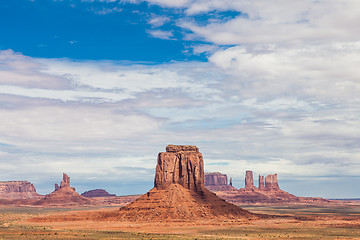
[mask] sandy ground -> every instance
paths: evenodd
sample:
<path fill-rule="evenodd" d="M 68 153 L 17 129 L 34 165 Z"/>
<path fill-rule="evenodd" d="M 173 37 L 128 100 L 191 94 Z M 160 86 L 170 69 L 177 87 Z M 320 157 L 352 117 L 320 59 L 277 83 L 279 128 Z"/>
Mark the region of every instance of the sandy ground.
<path fill-rule="evenodd" d="M 76 213 L 85 214 L 100 210 L 96 208 L 79 208 L 73 209 L 49 208 L 12 207 L 4 206 L 0 207 L 0 239 L 360 239 L 360 205 L 345 205 L 343 206 L 271 206 L 247 206 L 246 209 L 258 213 L 265 213 L 279 216 L 275 218 L 249 221 L 239 221 L 215 222 L 210 220 L 191 222 L 160 222 L 142 223 L 111 221 L 75 221 L 53 222 L 34 222 L 31 218 L 58 215 L 66 215 Z M 113 211 L 117 208 L 105 208 L 100 211 Z"/>

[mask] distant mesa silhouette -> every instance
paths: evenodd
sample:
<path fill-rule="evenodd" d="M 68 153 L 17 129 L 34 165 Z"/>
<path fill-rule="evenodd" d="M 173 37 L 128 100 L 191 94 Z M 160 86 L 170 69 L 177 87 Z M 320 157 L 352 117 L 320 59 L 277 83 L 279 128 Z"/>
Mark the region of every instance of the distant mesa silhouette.
<path fill-rule="evenodd" d="M 115 194 L 111 194 L 109 193 L 105 190 L 101 189 L 96 189 L 94 190 L 90 190 L 83 193 L 81 195 L 88 198 L 101 197 L 116 197 L 116 195 Z"/>

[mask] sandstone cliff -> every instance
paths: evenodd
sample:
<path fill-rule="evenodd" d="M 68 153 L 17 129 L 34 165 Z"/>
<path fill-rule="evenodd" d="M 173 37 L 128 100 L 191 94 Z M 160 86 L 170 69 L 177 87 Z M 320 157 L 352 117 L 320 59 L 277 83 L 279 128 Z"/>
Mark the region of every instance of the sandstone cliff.
<path fill-rule="evenodd" d="M 205 187 L 211 191 L 215 191 L 213 192 L 220 191 L 228 191 L 237 190 L 233 187 L 232 186 L 232 180 L 230 177 L 230 183 L 228 186 L 228 178 L 226 174 L 224 174 L 217 172 L 213 172 L 215 173 L 205 173 Z"/>
<path fill-rule="evenodd" d="M 103 218 L 108 219 L 120 219 L 134 221 L 171 221 L 175 220 L 188 221 L 192 221 L 198 219 L 206 219 L 210 220 L 236 218 L 253 218 L 256 216 L 249 212 L 234 205 L 226 202 L 215 195 L 205 188 L 204 183 L 203 157 L 196 146 L 170 145 L 166 147 L 166 152 L 159 153 L 157 163 L 154 184 L 154 188 L 142 196 L 132 203 L 120 209 L 119 213 L 109 213 L 104 215 Z"/>
<path fill-rule="evenodd" d="M 226 174 L 224 174 L 217 172 L 213 172 L 215 173 L 205 173 L 205 186 L 212 186 L 217 185 L 215 186 L 224 185 L 228 185 L 228 178 Z"/>
<path fill-rule="evenodd" d="M 186 188 L 190 190 L 200 191 L 202 186 L 204 185 L 204 179 L 203 160 L 202 155 L 195 146 L 179 145 L 170 145 L 166 147 L 166 152 L 162 152 L 158 154 L 158 160 L 156 168 L 156 173 L 154 183 L 154 187 L 159 189 L 163 189 L 172 184 L 177 183 Z"/>
<path fill-rule="evenodd" d="M 34 185 L 27 181 L 0 181 L 0 199 L 10 199 L 8 200 L 15 199 L 28 199 L 39 198 L 42 196 L 37 193 L 35 188 Z"/>
<path fill-rule="evenodd" d="M 271 191 L 275 191 L 280 189 L 278 183 L 277 174 L 272 174 L 274 175 L 267 175 L 265 178 L 265 190 Z"/>
<path fill-rule="evenodd" d="M 259 186 L 258 188 L 254 186 L 253 177 L 252 171 L 246 171 L 245 178 L 245 188 L 241 188 L 235 191 L 218 188 L 219 189 L 212 189 L 217 195 L 230 202 L 238 204 L 269 204 L 292 203 L 305 203 L 303 204 L 312 203 L 325 203 L 329 202 L 329 200 L 318 198 L 310 198 L 298 197 L 285 191 L 281 190 L 278 183 L 277 174 L 268 175 L 265 177 L 259 175 Z"/>
<path fill-rule="evenodd" d="M 248 170 L 247 172 L 246 170 L 245 181 L 245 189 L 254 189 L 253 173 L 253 172 Z"/>
<path fill-rule="evenodd" d="M 264 190 L 265 188 L 264 180 L 264 176 L 259 175 L 259 185 L 258 189 L 260 190 Z"/>

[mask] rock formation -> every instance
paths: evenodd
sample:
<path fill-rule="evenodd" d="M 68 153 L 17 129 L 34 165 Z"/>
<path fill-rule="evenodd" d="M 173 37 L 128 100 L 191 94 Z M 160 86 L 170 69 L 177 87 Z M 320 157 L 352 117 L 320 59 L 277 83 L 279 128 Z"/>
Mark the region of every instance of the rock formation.
<path fill-rule="evenodd" d="M 249 218 L 254 218 L 255 215 L 232 204 L 226 202 L 205 188 L 204 183 L 203 157 L 196 146 L 170 145 L 166 147 L 166 152 L 159 153 L 157 163 L 154 184 L 154 188 L 130 204 L 122 208 L 116 213 L 108 213 L 101 216 L 105 219 L 117 219 L 135 221 L 171 221 L 175 220 L 188 221 L 199 219 L 215 220 L 220 219 Z"/>
<path fill-rule="evenodd" d="M 245 188 L 238 189 L 233 190 L 221 189 L 222 188 L 214 189 L 209 190 L 216 192 L 217 195 L 230 202 L 238 204 L 256 204 L 260 203 L 263 204 L 292 203 L 325 203 L 329 202 L 329 200 L 318 198 L 298 197 L 280 189 L 278 183 L 277 174 L 269 175 L 265 177 L 260 175 L 259 176 L 259 186 L 257 189 L 254 185 L 253 180 L 253 175 L 252 171 L 246 171 L 245 180 Z"/>
<path fill-rule="evenodd" d="M 63 206 L 84 205 L 93 204 L 94 202 L 90 199 L 82 196 L 75 191 L 75 188 L 71 187 L 70 186 L 70 178 L 67 174 L 63 173 L 63 179 L 60 185 L 56 184 L 55 185 L 55 189 L 52 193 L 48 194 L 42 199 L 36 202 L 35 205 L 59 205 Z"/>
<path fill-rule="evenodd" d="M 63 173 L 63 179 L 60 184 L 60 188 L 70 187 L 70 178 L 67 174 Z"/>
<path fill-rule="evenodd" d="M 190 190 L 200 191 L 202 186 L 204 185 L 204 178 L 203 161 L 202 154 L 198 150 L 197 146 L 188 146 L 170 145 L 166 147 L 166 152 L 162 152 L 158 154 L 158 162 L 156 168 L 156 173 L 154 183 L 154 187 L 161 189 L 167 188 L 169 185 L 177 183 Z"/>
<path fill-rule="evenodd" d="M 264 176 L 259 175 L 259 185 L 258 189 L 260 190 L 264 190 L 265 189 L 264 180 Z"/>
<path fill-rule="evenodd" d="M 102 189 L 97 189 L 93 190 L 87 191 L 81 194 L 82 196 L 90 198 L 97 197 L 113 197 L 117 196 L 114 194 L 110 194 L 106 191 Z"/>
<path fill-rule="evenodd" d="M 228 191 L 237 190 L 233 187 L 232 186 L 232 179 L 230 179 L 231 184 L 229 186 L 227 180 L 228 178 L 226 174 L 224 174 L 217 172 L 213 172 L 215 173 L 205 173 L 205 187 L 211 191 Z"/>
<path fill-rule="evenodd" d="M 37 193 L 35 188 L 34 185 L 27 181 L 0 181 L 0 199 L 10 199 L 8 200 L 15 199 L 28 199 L 39 198 L 42 196 Z"/>
<path fill-rule="evenodd" d="M 213 172 L 215 173 L 205 173 L 205 186 L 212 186 L 217 185 L 215 186 L 222 185 L 228 185 L 227 180 L 227 176 L 228 175 L 217 172 Z"/>
<path fill-rule="evenodd" d="M 251 171 L 246 171 L 245 180 L 245 189 L 254 189 L 253 174 L 253 172 Z"/>
<path fill-rule="evenodd" d="M 271 191 L 275 191 L 280 189 L 278 184 L 277 175 L 278 174 L 275 174 L 271 175 L 267 175 L 265 178 L 265 190 Z"/>

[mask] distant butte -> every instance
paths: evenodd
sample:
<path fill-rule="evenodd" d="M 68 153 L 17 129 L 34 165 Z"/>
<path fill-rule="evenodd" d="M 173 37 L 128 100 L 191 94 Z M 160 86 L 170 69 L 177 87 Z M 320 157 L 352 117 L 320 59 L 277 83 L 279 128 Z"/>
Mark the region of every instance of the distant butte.
<path fill-rule="evenodd" d="M 111 194 L 106 191 L 107 190 L 100 189 L 96 189 L 94 190 L 90 190 L 85 192 L 81 194 L 82 196 L 90 198 L 99 197 L 116 197 L 116 195 L 115 194 Z"/>
<path fill-rule="evenodd" d="M 214 185 L 210 184 L 205 184 L 206 188 L 216 193 L 220 197 L 232 203 L 237 204 L 241 204 L 245 203 L 249 204 L 258 203 L 270 204 L 285 203 L 321 203 L 330 202 L 330 200 L 320 198 L 302 197 L 298 197 L 280 189 L 278 182 L 277 174 L 268 175 L 265 177 L 259 175 L 259 183 L 258 188 L 254 186 L 253 176 L 253 172 L 248 170 L 245 175 L 245 188 L 237 189 L 229 185 L 225 187 L 222 183 L 216 182 L 218 183 Z M 219 173 L 206 173 L 209 175 L 222 175 Z M 223 176 L 227 177 L 224 173 Z M 228 187 L 232 187 L 230 190 Z"/>
<path fill-rule="evenodd" d="M 35 199 L 43 197 L 37 193 L 34 185 L 27 181 L 0 181 L 0 199 L 12 200 L 19 199 Z"/>
<path fill-rule="evenodd" d="M 59 186 L 58 184 L 55 184 L 55 189 L 52 193 L 48 194 L 42 199 L 36 202 L 35 201 L 35 205 L 59 205 L 64 206 L 83 205 L 94 204 L 94 202 L 90 199 L 82 196 L 75 191 L 75 188 L 71 187 L 70 186 L 70 178 L 67 174 L 63 173 L 63 179 Z"/>
<path fill-rule="evenodd" d="M 209 190 L 214 192 L 221 191 L 237 191 L 237 189 L 236 188 L 232 186 L 232 179 L 230 179 L 230 184 L 228 184 L 228 178 L 226 174 L 223 174 L 219 172 L 216 172 L 212 173 L 205 173 L 205 187 Z"/>
<path fill-rule="evenodd" d="M 206 189 L 204 185 L 204 170 L 203 157 L 196 146 L 180 145 L 168 145 L 165 152 L 158 153 L 158 156 L 154 184 L 154 188 L 142 196 L 132 203 L 120 209 L 117 215 L 123 219 L 133 221 L 156 221 L 173 220 L 192 221 L 198 219 L 225 219 L 254 218 L 255 215 L 247 211 L 227 202 L 219 198 L 213 193 Z"/>

